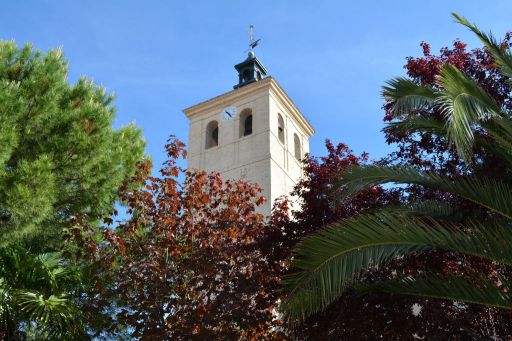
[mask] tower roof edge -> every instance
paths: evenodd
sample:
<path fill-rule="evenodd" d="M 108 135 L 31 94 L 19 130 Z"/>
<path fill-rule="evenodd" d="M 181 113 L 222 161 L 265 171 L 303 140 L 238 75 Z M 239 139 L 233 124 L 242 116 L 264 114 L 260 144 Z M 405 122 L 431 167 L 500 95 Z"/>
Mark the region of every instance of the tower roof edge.
<path fill-rule="evenodd" d="M 219 110 L 223 106 L 245 96 L 247 96 L 261 89 L 268 88 L 268 91 L 272 92 L 277 99 L 292 112 L 294 117 L 301 125 L 308 136 L 312 136 L 315 132 L 314 129 L 306 117 L 298 108 L 285 91 L 275 79 L 274 77 L 269 76 L 259 81 L 250 83 L 245 86 L 236 88 L 232 90 L 182 110 L 186 116 L 190 119 L 195 116 L 213 109 L 217 106 Z"/>

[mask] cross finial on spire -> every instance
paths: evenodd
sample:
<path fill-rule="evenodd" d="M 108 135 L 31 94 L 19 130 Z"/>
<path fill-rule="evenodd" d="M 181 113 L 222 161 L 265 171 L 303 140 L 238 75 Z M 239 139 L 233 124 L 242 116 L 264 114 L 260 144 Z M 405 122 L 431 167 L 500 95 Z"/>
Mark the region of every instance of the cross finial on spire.
<path fill-rule="evenodd" d="M 250 42 L 249 47 L 249 51 L 252 51 L 258 44 L 261 39 L 254 40 L 253 31 L 254 27 L 255 26 L 251 24 L 249 27 L 249 38 Z"/>

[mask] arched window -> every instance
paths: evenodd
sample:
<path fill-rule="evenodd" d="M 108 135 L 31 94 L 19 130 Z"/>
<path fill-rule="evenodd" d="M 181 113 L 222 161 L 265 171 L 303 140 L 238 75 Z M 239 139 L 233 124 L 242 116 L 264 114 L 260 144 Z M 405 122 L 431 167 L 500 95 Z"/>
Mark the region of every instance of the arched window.
<path fill-rule="evenodd" d="M 240 132 L 239 136 L 242 137 L 247 136 L 252 134 L 253 128 L 253 121 L 252 110 L 250 109 L 245 109 L 241 112 L 240 117 L 240 127 L 239 132 Z"/>
<path fill-rule="evenodd" d="M 281 142 L 284 143 L 284 121 L 281 115 L 282 114 L 278 114 L 278 137 Z"/>
<path fill-rule="evenodd" d="M 218 146 L 218 131 L 219 133 L 218 126 L 218 122 L 216 121 L 212 121 L 208 123 L 206 130 L 206 141 L 205 148 L 207 149 L 213 147 Z"/>
<path fill-rule="evenodd" d="M 294 152 L 295 158 L 299 161 L 300 161 L 302 157 L 301 152 L 301 148 L 299 136 L 295 133 L 294 136 Z"/>

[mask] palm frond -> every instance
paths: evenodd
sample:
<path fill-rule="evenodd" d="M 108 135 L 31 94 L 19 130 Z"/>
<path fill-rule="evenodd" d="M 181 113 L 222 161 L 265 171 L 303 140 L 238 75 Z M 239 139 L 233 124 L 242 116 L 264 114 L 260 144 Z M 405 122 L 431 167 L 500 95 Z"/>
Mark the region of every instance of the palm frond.
<path fill-rule="evenodd" d="M 479 135 L 474 135 L 474 145 L 483 148 L 496 157 L 500 158 L 503 162 L 507 163 L 510 168 L 512 168 L 512 123 L 506 118 L 502 118 L 482 123 L 482 126 L 492 139 L 486 138 Z M 417 132 L 431 133 L 441 137 L 447 137 L 448 132 L 445 124 L 435 119 L 422 116 L 411 116 L 407 118 L 396 122 L 388 123 L 383 130 L 389 132 L 402 134 L 406 133 Z"/>
<path fill-rule="evenodd" d="M 442 112 L 446 120 L 448 140 L 455 145 L 457 151 L 464 160 L 469 161 L 472 150 L 471 149 L 474 138 L 473 130 L 474 126 L 493 117 L 502 117 L 501 109 L 494 99 L 489 95 L 474 81 L 457 68 L 446 63 L 441 69 L 438 79 L 440 86 L 444 89 L 436 99 L 436 103 Z"/>
<path fill-rule="evenodd" d="M 468 304 L 475 304 L 504 309 L 512 310 L 512 296 L 510 295 L 511 283 L 503 278 L 499 280 L 506 284 L 499 287 L 492 281 L 487 278 L 471 276 L 469 278 L 432 274 L 428 274 L 418 278 L 414 277 L 410 277 L 386 281 L 380 284 L 370 286 L 366 285 L 362 285 L 358 287 L 363 291 L 379 290 L 402 295 L 441 299 L 462 302 Z"/>
<path fill-rule="evenodd" d="M 39 293 L 25 290 L 17 290 L 15 294 L 16 300 L 22 311 L 28 314 L 31 318 L 42 326 L 42 328 L 47 328 L 70 332 L 75 331 L 80 323 L 79 314 L 79 309 L 73 301 L 65 295 L 53 295 L 46 297 Z"/>
<path fill-rule="evenodd" d="M 411 215 L 416 216 L 427 216 L 433 218 L 448 218 L 452 219 L 456 212 L 450 204 L 437 201 L 429 200 L 424 201 L 418 201 L 406 206 L 403 205 L 394 207 L 392 206 L 388 206 L 381 211 L 395 212 L 399 212 L 403 214 Z"/>
<path fill-rule="evenodd" d="M 512 169 L 512 144 L 507 148 L 508 143 L 502 143 L 506 141 L 497 141 L 496 139 L 490 140 L 484 137 L 476 136 L 475 139 L 475 144 L 481 147 L 494 157 L 499 158 L 503 162 L 503 166 Z"/>
<path fill-rule="evenodd" d="M 4 279 L 5 278 L 0 278 L 0 321 L 4 321 L 7 316 L 11 315 L 13 309 L 12 298 L 11 288 L 8 286 Z"/>
<path fill-rule="evenodd" d="M 383 98 L 394 103 L 393 111 L 396 116 L 407 115 L 434 105 L 439 107 L 445 118 L 447 135 L 449 142 L 454 144 L 458 153 L 466 162 L 470 161 L 471 150 L 474 140 L 473 129 L 475 125 L 494 117 L 503 117 L 501 108 L 492 97 L 481 88 L 469 77 L 452 65 L 447 64 L 442 66 L 438 80 L 439 85 L 443 90 L 439 91 L 427 86 L 419 85 L 413 81 L 401 77 L 390 80 L 383 88 Z M 409 125 L 423 130 L 427 129 L 442 131 L 438 124 L 434 125 L 426 119 L 410 117 L 403 122 L 391 124 L 390 128 L 405 128 Z"/>
<path fill-rule="evenodd" d="M 387 183 L 410 184 L 416 184 L 450 193 L 470 201 L 486 208 L 512 221 L 512 188 L 507 184 L 498 180 L 472 177 L 458 177 L 453 179 L 444 176 L 417 170 L 411 167 L 387 167 L 375 165 L 370 165 L 361 167 L 352 167 L 342 174 L 340 184 L 346 185 L 342 193 L 345 196 L 350 196 L 357 192 L 370 186 Z"/>
<path fill-rule="evenodd" d="M 429 132 L 438 135 L 443 136 L 447 136 L 446 126 L 440 121 L 422 116 L 411 116 L 407 118 L 396 122 L 388 123 L 384 130 L 393 132 L 398 133 L 423 132 Z"/>
<path fill-rule="evenodd" d="M 512 230 L 501 226 L 489 227 L 473 221 L 462 229 L 453 224 L 446 223 L 442 225 L 431 219 L 421 219 L 402 215 L 381 212 L 374 215 L 366 215 L 347 220 L 323 230 L 316 234 L 303 240 L 296 249 L 292 265 L 298 271 L 284 278 L 285 287 L 289 296 L 283 307 L 291 320 L 303 319 L 311 314 L 324 308 L 342 294 L 346 287 L 366 270 L 380 266 L 393 258 L 434 249 L 448 250 L 463 253 L 506 264 L 512 264 Z"/>
<path fill-rule="evenodd" d="M 35 257 L 35 262 L 34 271 L 39 280 L 44 280 L 48 283 L 50 288 L 53 290 L 58 288 L 62 280 L 64 280 L 71 270 L 62 263 L 64 262 L 59 253 L 43 253 L 39 254 Z"/>
<path fill-rule="evenodd" d="M 425 132 L 432 133 L 438 136 L 447 137 L 448 133 L 446 125 L 438 120 L 432 118 L 421 116 L 411 116 L 402 120 L 394 122 L 388 123 L 383 130 L 398 133 Z M 512 150 L 512 121 L 504 116 L 503 118 L 482 123 L 482 126 L 489 135 L 504 149 Z M 483 140 L 479 136 L 475 136 L 475 145 L 483 146 Z"/>
<path fill-rule="evenodd" d="M 510 117 L 506 117 L 502 117 L 502 118 L 490 121 L 483 125 L 483 126 L 488 133 L 493 139 L 497 143 L 504 149 L 512 150 L 512 121 Z"/>
<path fill-rule="evenodd" d="M 452 15 L 456 20 L 456 21 L 465 26 L 475 33 L 485 46 L 489 52 L 494 58 L 497 64 L 500 68 L 503 74 L 510 78 L 512 77 L 512 55 L 509 49 L 500 45 L 493 35 L 491 33 L 487 34 L 479 30 L 475 25 L 471 24 L 468 20 L 461 16 L 453 12 Z"/>
<path fill-rule="evenodd" d="M 83 284 L 80 275 L 76 268 L 61 258 L 59 253 L 51 253 L 35 254 L 20 245 L 12 245 L 0 249 L 0 318 L 10 319 L 16 325 L 23 323 L 34 325 L 46 335 L 53 335 L 51 339 L 64 339 L 66 335 L 83 331 L 83 325 L 80 319 L 79 309 L 71 297 L 72 293 Z"/>
<path fill-rule="evenodd" d="M 396 116 L 407 115 L 415 111 L 423 109 L 427 105 L 432 104 L 438 95 L 436 91 L 430 87 L 420 85 L 406 78 L 399 77 L 394 79 L 387 81 L 387 85 L 383 86 L 382 95 L 386 100 L 394 102 L 393 112 Z"/>

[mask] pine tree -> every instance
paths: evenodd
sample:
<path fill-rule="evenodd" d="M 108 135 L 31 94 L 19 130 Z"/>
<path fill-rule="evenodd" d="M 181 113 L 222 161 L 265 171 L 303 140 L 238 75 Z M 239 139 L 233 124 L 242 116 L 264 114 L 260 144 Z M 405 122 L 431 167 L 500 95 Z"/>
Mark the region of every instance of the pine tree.
<path fill-rule="evenodd" d="M 0 232 L 0 244 L 22 237 L 35 238 L 53 241 L 72 215 L 81 214 L 95 220 L 106 215 L 117 198 L 117 191 L 120 184 L 134 174 L 136 162 L 143 158 L 145 143 L 141 135 L 141 131 L 131 124 L 116 130 L 112 128 L 114 117 L 113 96 L 83 76 L 75 85 L 70 85 L 67 78 L 68 71 L 67 64 L 60 49 L 51 50 L 47 53 L 36 51 L 29 45 L 19 48 L 12 42 L 0 42 Z"/>

